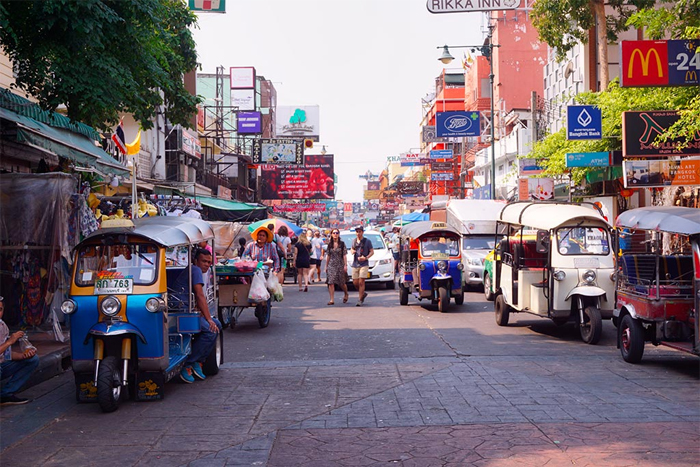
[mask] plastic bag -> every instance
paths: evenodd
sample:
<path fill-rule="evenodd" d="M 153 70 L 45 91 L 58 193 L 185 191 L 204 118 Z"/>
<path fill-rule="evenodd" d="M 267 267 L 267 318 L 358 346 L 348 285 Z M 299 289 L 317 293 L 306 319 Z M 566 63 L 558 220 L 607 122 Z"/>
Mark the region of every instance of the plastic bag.
<path fill-rule="evenodd" d="M 281 302 L 284 296 L 282 287 L 277 277 L 274 273 L 270 273 L 270 274 L 267 280 L 267 288 L 271 295 L 274 301 Z"/>
<path fill-rule="evenodd" d="M 270 298 L 270 294 L 267 289 L 266 282 L 264 274 L 262 270 L 258 270 L 254 275 L 252 281 L 248 297 L 251 302 L 265 302 Z"/>

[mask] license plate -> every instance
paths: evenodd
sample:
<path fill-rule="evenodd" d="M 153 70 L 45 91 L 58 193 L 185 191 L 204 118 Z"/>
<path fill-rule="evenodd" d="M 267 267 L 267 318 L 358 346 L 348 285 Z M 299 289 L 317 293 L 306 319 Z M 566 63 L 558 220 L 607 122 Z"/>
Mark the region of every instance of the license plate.
<path fill-rule="evenodd" d="M 98 295 L 113 294 L 131 294 L 133 287 L 133 279 L 129 278 L 130 279 L 119 278 L 121 279 L 96 279 L 95 284 L 94 293 Z"/>

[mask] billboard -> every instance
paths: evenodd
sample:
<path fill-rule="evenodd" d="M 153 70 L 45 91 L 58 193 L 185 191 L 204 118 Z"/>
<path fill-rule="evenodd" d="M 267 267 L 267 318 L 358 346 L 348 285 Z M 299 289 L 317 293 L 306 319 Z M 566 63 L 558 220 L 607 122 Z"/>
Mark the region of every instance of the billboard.
<path fill-rule="evenodd" d="M 231 106 L 237 107 L 241 111 L 255 111 L 255 89 L 231 89 Z"/>
<path fill-rule="evenodd" d="M 454 111 L 450 112 L 436 112 L 436 129 L 438 137 L 467 137 L 480 136 L 481 132 L 480 127 L 480 117 L 478 112 L 468 111 Z"/>
<path fill-rule="evenodd" d="M 311 139 L 316 142 L 319 142 L 320 132 L 320 120 L 319 105 L 312 106 L 278 106 L 276 110 L 276 121 L 275 125 L 277 137 L 287 137 Z"/>
<path fill-rule="evenodd" d="M 240 134 L 258 134 L 262 133 L 262 116 L 260 112 L 237 112 L 237 132 Z"/>
<path fill-rule="evenodd" d="M 335 190 L 333 179 L 334 175 L 334 155 L 327 154 L 325 155 L 306 155 L 304 165 L 282 165 L 266 164 L 261 166 L 261 199 L 333 199 Z"/>
<path fill-rule="evenodd" d="M 623 120 L 622 126 L 623 152 L 623 157 L 654 157 L 676 155 L 693 155 L 700 154 L 700 134 L 696 134 L 694 140 L 682 149 L 678 146 L 683 142 L 679 140 L 672 140 L 660 143 L 655 143 L 656 138 L 665 131 L 680 118 L 676 110 L 667 111 L 623 112 L 622 116 Z"/>
<path fill-rule="evenodd" d="M 636 160 L 623 162 L 623 170 L 624 184 L 625 188 L 650 187 L 700 185 L 700 159 L 662 159 L 660 160 Z"/>
<path fill-rule="evenodd" d="M 254 67 L 230 67 L 230 89 L 255 89 L 256 72 Z"/>
<path fill-rule="evenodd" d="M 519 201 L 534 200 L 546 200 L 554 198 L 554 180 L 551 178 L 520 178 L 518 182 Z"/>
<path fill-rule="evenodd" d="M 253 141 L 252 154 L 253 163 L 258 164 L 293 164 L 300 165 L 304 163 L 303 150 L 303 146 L 301 140 L 285 139 L 256 139 Z"/>
<path fill-rule="evenodd" d="M 621 41 L 621 86 L 625 87 L 648 86 L 683 86 L 700 84 L 700 57 L 699 52 L 700 40 L 663 40 Z"/>

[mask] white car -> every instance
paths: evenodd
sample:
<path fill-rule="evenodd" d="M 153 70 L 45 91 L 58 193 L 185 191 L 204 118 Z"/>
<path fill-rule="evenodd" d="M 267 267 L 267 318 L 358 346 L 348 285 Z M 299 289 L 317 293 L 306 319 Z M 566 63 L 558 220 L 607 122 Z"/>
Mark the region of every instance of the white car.
<path fill-rule="evenodd" d="M 370 277 L 366 279 L 366 283 L 385 283 L 387 289 L 394 289 L 395 285 L 394 278 L 394 261 L 392 252 L 388 247 L 380 231 L 366 230 L 363 236 L 371 241 L 374 253 L 369 260 L 369 265 Z M 350 252 L 353 242 L 357 237 L 355 231 L 340 231 L 340 239 L 345 243 L 348 252 L 347 256 L 348 274 L 351 280 L 353 256 Z"/>

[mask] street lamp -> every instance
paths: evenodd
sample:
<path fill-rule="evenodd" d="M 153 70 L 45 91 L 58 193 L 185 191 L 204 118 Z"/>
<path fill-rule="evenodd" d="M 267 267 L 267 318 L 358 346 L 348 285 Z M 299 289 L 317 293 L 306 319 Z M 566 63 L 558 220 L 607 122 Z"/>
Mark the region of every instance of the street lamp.
<path fill-rule="evenodd" d="M 452 48 L 469 48 L 474 52 L 478 49 L 484 57 L 486 57 L 490 65 L 490 75 L 489 75 L 491 91 L 490 100 L 490 110 L 491 118 L 490 127 L 491 149 L 491 183 L 490 198 L 495 201 L 495 135 L 494 92 L 493 48 L 501 46 L 492 42 L 494 25 L 489 25 L 488 39 L 486 44 L 480 45 L 452 46 Z M 454 58 L 450 53 L 447 45 L 436 47 L 443 50 L 443 54 L 437 59 L 446 65 L 450 64 Z"/>

